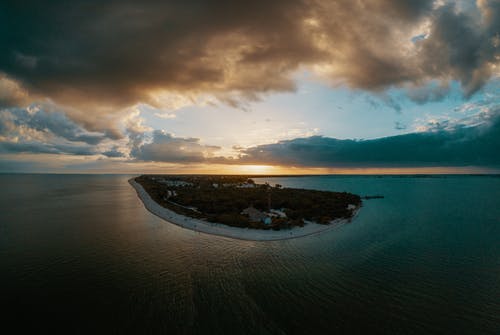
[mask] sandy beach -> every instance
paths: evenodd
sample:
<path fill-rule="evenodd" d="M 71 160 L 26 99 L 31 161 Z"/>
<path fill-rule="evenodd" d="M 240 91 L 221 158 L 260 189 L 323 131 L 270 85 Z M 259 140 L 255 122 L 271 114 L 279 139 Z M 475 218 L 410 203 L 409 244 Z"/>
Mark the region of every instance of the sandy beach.
<path fill-rule="evenodd" d="M 244 240 L 257 241 L 272 241 L 290 239 L 302 237 L 320 233 L 337 228 L 341 225 L 350 221 L 355 217 L 360 208 L 356 209 L 355 215 L 350 219 L 338 219 L 328 225 L 317 224 L 313 222 L 308 222 L 302 227 L 296 227 L 289 229 L 276 231 L 274 230 L 263 230 L 233 227 L 222 224 L 213 223 L 181 215 L 161 206 L 153 200 L 141 185 L 132 178 L 128 181 L 134 188 L 147 210 L 166 221 L 187 229 L 190 229 L 199 232 L 231 238 Z"/>

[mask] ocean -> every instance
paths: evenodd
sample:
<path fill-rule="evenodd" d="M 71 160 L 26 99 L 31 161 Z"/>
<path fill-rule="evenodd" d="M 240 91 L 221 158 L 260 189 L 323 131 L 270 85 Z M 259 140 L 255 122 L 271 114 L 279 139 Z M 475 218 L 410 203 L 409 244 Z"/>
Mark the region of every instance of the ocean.
<path fill-rule="evenodd" d="M 257 179 L 284 186 L 350 192 L 362 195 L 384 195 L 383 199 L 365 200 L 359 214 L 352 222 L 322 234 L 284 241 L 258 242 L 237 240 L 190 231 L 166 222 L 148 212 L 127 181 L 131 175 L 11 175 L 0 175 L 0 292 L 2 329 L 14 329 L 16 334 L 25 331 L 77 333 L 262 334 L 500 334 L 500 176 L 317 176 Z"/>

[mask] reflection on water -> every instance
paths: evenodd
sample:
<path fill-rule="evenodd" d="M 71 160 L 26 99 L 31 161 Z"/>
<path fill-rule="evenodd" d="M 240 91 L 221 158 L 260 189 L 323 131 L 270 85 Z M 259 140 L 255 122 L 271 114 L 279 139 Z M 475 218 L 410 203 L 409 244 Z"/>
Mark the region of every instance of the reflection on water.
<path fill-rule="evenodd" d="M 165 331 L 172 333 L 282 333 L 291 334 L 318 333 L 423 334 L 500 334 L 500 177 L 399 178 L 393 177 L 317 177 L 266 179 L 270 182 L 290 186 L 353 192 L 360 194 L 383 194 L 386 198 L 366 201 L 355 222 L 320 235 L 276 242 L 255 242 L 235 240 L 193 232 L 167 223 L 147 212 L 127 181 L 130 176 L 56 175 L 0 175 L 0 278 L 2 305 L 7 307 L 0 317 L 4 327 L 14 325 L 19 332 L 27 328 L 89 333 L 99 331 L 147 333 Z"/>

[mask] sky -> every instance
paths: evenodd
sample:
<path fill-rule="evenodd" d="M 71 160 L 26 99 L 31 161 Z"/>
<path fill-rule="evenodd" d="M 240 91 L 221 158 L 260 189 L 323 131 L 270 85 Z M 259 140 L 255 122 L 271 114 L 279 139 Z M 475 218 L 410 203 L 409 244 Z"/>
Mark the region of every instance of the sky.
<path fill-rule="evenodd" d="M 252 174 L 353 173 L 500 173 L 500 0 L 453 1 L 441 0 L 382 0 L 170 1 L 4 1 L 0 6 L 0 172 L 53 173 L 248 173 Z"/>

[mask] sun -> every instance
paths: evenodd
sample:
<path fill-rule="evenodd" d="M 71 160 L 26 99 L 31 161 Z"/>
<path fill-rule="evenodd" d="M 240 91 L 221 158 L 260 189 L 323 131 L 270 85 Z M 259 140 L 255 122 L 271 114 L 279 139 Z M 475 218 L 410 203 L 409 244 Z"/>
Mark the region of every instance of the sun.
<path fill-rule="evenodd" d="M 272 172 L 273 168 L 272 166 L 266 165 L 241 165 L 240 168 L 241 173 L 246 174 L 268 174 Z"/>

